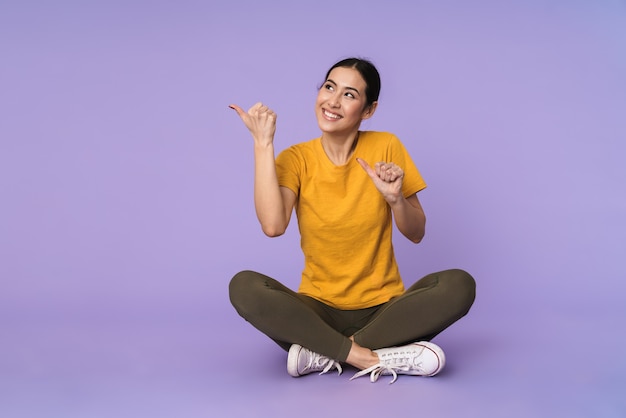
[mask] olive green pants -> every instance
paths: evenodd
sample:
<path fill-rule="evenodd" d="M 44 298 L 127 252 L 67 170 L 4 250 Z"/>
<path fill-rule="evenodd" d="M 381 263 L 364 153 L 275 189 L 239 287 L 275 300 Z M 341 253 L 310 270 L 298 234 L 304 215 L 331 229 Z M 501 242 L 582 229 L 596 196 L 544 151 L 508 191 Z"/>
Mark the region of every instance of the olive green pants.
<path fill-rule="evenodd" d="M 428 341 L 467 313 L 475 300 L 475 280 L 464 270 L 452 269 L 427 275 L 406 290 L 404 294 L 386 303 L 369 308 L 356 310 L 342 310 L 331 307 L 317 300 L 293 291 L 274 279 L 253 271 L 243 271 L 235 275 L 229 285 L 230 300 L 239 314 L 256 328 L 271 338 L 287 351 L 292 344 L 298 344 L 320 354 L 341 362 L 346 360 L 352 344 L 350 337 L 361 346 L 373 349 L 403 345 L 417 341 Z"/>

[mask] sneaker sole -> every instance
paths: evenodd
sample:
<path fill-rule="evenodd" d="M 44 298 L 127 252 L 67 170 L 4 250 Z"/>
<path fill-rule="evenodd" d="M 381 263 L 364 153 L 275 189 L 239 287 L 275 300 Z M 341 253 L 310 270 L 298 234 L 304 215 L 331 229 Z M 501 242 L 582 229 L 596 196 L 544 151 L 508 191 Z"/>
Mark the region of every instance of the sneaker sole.
<path fill-rule="evenodd" d="M 444 368 L 445 364 L 445 355 L 442 349 L 437 345 L 433 343 L 425 341 L 421 341 L 423 342 L 414 343 L 414 345 L 420 346 L 424 348 L 429 350 L 435 354 L 438 360 L 438 365 L 436 370 L 425 376 L 433 376 L 437 374 Z"/>
<path fill-rule="evenodd" d="M 298 373 L 298 364 L 299 354 L 303 347 L 297 344 L 292 344 L 289 350 L 288 356 L 287 367 L 288 374 L 294 377 L 298 377 L 303 376 Z"/>

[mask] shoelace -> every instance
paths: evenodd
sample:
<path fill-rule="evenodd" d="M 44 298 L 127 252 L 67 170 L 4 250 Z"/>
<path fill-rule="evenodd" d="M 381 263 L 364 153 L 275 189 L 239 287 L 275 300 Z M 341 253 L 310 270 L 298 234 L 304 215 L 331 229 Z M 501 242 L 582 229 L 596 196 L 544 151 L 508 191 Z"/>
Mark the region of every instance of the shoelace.
<path fill-rule="evenodd" d="M 317 369 L 321 367 L 326 360 L 327 364 L 319 374 L 321 375 L 326 373 L 334 367 L 338 370 L 338 375 L 341 375 L 343 370 L 340 363 L 321 355 L 315 354 L 310 359 L 307 368 L 313 368 Z"/>
<path fill-rule="evenodd" d="M 419 369 L 420 363 L 412 366 L 408 364 L 412 357 L 404 355 L 404 353 L 395 353 L 375 365 L 356 373 L 350 380 L 351 380 L 370 373 L 370 378 L 371 382 L 376 382 L 381 374 L 387 374 L 394 376 L 389 384 L 394 383 L 397 379 L 398 373 L 407 372 L 412 369 Z"/>
<path fill-rule="evenodd" d="M 360 371 L 355 374 L 350 380 L 352 380 L 367 374 L 370 374 L 370 380 L 372 383 L 377 381 L 381 374 L 389 374 L 393 376 L 393 377 L 389 384 L 393 383 L 397 380 L 398 372 L 409 371 L 410 367 L 407 365 L 385 365 L 380 363 Z"/>

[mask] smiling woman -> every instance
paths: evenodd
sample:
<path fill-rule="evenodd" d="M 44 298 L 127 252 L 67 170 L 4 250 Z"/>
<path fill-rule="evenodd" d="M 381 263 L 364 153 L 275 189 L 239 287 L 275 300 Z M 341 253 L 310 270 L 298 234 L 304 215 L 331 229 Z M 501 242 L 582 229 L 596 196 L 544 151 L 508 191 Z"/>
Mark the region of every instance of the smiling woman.
<path fill-rule="evenodd" d="M 276 114 L 264 104 L 258 102 L 247 111 L 236 105 L 231 105 L 253 136 L 255 162 L 254 197 L 257 216 L 265 234 L 273 238 L 284 233 L 295 210 L 301 235 L 301 246 L 306 261 L 297 293 L 270 277 L 251 271 L 241 271 L 230 282 L 230 301 L 241 316 L 288 351 L 287 372 L 295 377 L 314 372 L 326 373 L 334 367 L 341 373 L 341 364 L 346 363 L 361 370 L 354 377 L 370 374 L 373 382 L 382 374 L 393 375 L 392 383 L 399 374 L 432 376 L 440 372 L 445 364 L 444 351 L 429 340 L 469 312 L 475 296 L 475 281 L 467 272 L 455 269 L 430 274 L 405 289 L 393 252 L 392 241 L 393 224 L 410 242 L 419 243 L 425 234 L 425 215 L 416 194 L 427 185 L 400 140 L 392 133 L 360 131 L 361 122 L 373 116 L 378 105 L 380 77 L 372 62 L 358 58 L 351 58 L 338 62 L 330 68 L 317 96 L 315 110 L 321 137 L 295 145 L 275 156 L 273 140 L 276 129 Z"/>
<path fill-rule="evenodd" d="M 336 165 L 342 165 L 348 162 L 356 144 L 356 140 L 361 121 L 370 118 L 375 113 L 378 99 L 372 100 L 367 96 L 367 84 L 358 71 L 350 67 L 335 67 L 329 73 L 327 80 L 319 91 L 316 103 L 316 111 L 318 124 L 323 133 L 322 144 L 329 159 Z"/>

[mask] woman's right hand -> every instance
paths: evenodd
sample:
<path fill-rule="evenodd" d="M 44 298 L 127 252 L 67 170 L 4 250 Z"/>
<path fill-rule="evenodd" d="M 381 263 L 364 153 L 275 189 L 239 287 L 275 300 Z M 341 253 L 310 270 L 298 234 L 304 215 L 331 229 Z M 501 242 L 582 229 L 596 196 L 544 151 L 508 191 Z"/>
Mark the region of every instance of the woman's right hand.
<path fill-rule="evenodd" d="M 273 111 L 263 104 L 259 102 L 254 105 L 246 112 L 240 107 L 234 104 L 229 105 L 230 108 L 236 111 L 252 135 L 256 143 L 260 145 L 269 145 L 273 143 L 273 140 L 276 129 L 276 122 L 277 116 Z"/>

